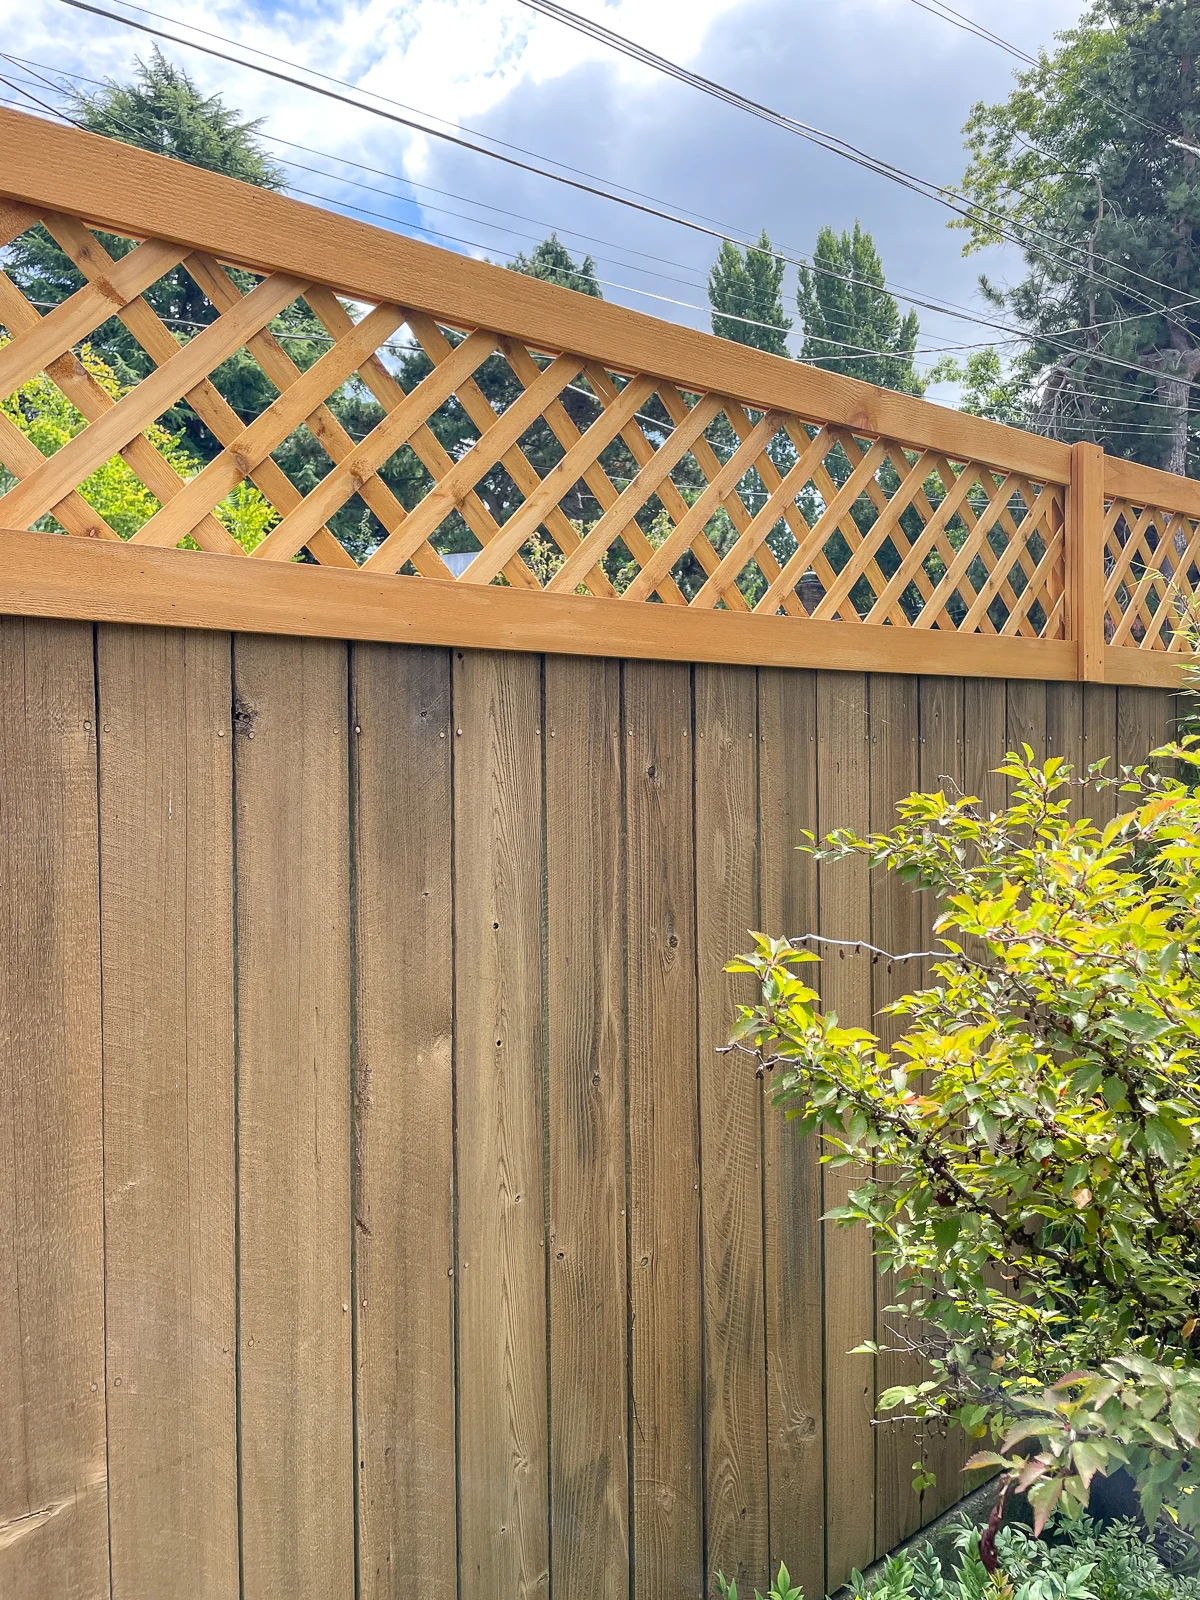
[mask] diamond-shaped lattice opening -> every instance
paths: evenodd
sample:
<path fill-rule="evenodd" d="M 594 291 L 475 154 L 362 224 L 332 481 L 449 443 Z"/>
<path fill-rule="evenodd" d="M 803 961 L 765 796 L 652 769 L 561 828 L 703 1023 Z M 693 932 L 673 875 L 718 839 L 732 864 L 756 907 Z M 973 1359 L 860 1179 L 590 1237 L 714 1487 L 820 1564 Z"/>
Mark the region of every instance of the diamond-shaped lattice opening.
<path fill-rule="evenodd" d="M 1106 554 L 1106 639 L 1118 645 L 1157 649 L 1188 649 L 1197 621 L 1197 558 L 1200 553 L 1200 523 L 1186 517 L 1153 508 L 1137 508 L 1118 501 L 1110 510 Z"/>

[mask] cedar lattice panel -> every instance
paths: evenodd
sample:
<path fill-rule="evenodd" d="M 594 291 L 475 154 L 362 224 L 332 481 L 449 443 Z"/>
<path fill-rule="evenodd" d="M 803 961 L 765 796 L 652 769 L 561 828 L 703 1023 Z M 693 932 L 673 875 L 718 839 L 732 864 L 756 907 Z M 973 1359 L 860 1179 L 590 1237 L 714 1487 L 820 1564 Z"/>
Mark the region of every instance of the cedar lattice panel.
<path fill-rule="evenodd" d="M 727 395 L 688 393 L 650 373 L 616 372 L 570 351 L 547 351 L 484 328 L 451 328 L 405 306 L 361 306 L 283 272 L 257 277 L 160 241 L 114 241 L 61 214 L 41 221 L 78 272 L 81 286 L 61 304 L 44 311 L 0 273 L 0 321 L 9 337 L 0 350 L 0 458 L 6 473 L 0 525 L 117 539 L 88 496 L 88 478 L 118 457 L 151 497 L 131 542 L 247 555 L 222 512 L 252 486 L 265 502 L 264 528 L 248 559 L 306 561 L 451 579 L 448 552 L 474 552 L 457 580 L 682 605 L 1011 637 L 1065 639 L 1064 489 L 992 466 L 779 411 L 755 409 Z M 1110 523 L 1110 638 L 1170 648 L 1161 589 L 1182 519 L 1116 509 Z M 21 386 L 44 375 L 79 419 L 72 438 L 48 456 L 21 423 Z M 143 376 L 121 393 L 102 383 L 85 359 L 89 343 L 115 316 L 139 353 Z M 152 307 L 153 289 L 169 274 L 186 274 L 192 304 L 199 294 L 204 315 L 174 327 Z M 250 413 L 238 408 L 222 371 L 233 360 L 248 363 L 266 400 Z M 183 426 L 205 446 L 187 465 L 162 441 Z"/>
<path fill-rule="evenodd" d="M 1200 588 L 1200 519 L 1179 512 L 1116 498 L 1106 507 L 1104 561 L 1105 565 L 1104 626 L 1107 644 L 1153 650 L 1192 653 L 1197 619 L 1197 593 Z"/>

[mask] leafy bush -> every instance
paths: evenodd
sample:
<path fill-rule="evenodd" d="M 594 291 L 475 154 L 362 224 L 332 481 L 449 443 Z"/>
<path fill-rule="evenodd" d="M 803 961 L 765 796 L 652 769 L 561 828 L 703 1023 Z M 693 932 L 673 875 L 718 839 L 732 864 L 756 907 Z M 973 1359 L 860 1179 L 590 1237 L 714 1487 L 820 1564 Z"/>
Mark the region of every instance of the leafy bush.
<path fill-rule="evenodd" d="M 870 1228 L 878 1265 L 902 1283 L 897 1312 L 916 1319 L 929 1379 L 885 1393 L 880 1406 L 919 1417 L 953 1415 L 974 1438 L 993 1433 L 1002 1450 L 973 1458 L 978 1467 L 1004 1467 L 1030 1500 L 1039 1530 L 1057 1506 L 1075 1516 L 1087 1505 L 1093 1476 L 1128 1467 L 1151 1527 L 1163 1511 L 1189 1529 L 1200 1527 L 1200 1500 L 1190 1458 L 1200 1432 L 1200 1371 L 1194 1346 L 1200 1322 L 1200 793 L 1142 766 L 1120 784 L 1128 810 L 1105 828 L 1068 819 L 1069 769 L 1057 760 L 1037 767 L 1028 751 L 1002 768 L 1014 785 L 1011 805 L 985 817 L 974 800 L 915 794 L 900 806 L 898 827 L 867 840 L 835 833 L 819 853 L 825 860 L 856 854 L 939 897 L 941 953 L 930 985 L 890 1006 L 905 1032 L 889 1050 L 868 1030 L 843 1026 L 795 969 L 818 959 L 807 944 L 759 937 L 756 952 L 730 966 L 759 977 L 762 1003 L 742 1011 L 732 1046 L 751 1052 L 800 1132 L 823 1135 L 823 1160 L 857 1164 L 864 1177 L 833 1218 Z"/>

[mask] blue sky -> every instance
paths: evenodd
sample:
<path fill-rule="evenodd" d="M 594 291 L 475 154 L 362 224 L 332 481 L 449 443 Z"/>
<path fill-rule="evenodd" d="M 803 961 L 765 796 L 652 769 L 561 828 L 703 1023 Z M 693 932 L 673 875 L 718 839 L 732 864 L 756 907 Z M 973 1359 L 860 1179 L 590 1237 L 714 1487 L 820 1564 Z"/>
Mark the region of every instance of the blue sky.
<path fill-rule="evenodd" d="M 874 233 L 890 281 L 916 292 L 979 308 L 976 280 L 981 269 L 1000 282 L 1020 269 L 1005 249 L 964 260 L 943 208 L 620 57 L 510 0 L 430 0 L 246 5 L 222 1 L 147 0 L 176 33 L 202 27 L 434 116 L 710 218 L 734 233 L 753 236 L 764 226 L 781 248 L 804 255 L 823 222 L 849 228 L 857 218 Z M 185 49 L 164 46 L 204 86 L 265 121 L 265 132 L 309 148 L 272 144 L 295 190 L 330 206 L 358 207 L 382 226 L 440 231 L 449 247 L 502 260 L 555 228 L 575 253 L 592 252 L 607 297 L 675 321 L 706 327 L 703 285 L 715 242 Z M 572 7 L 660 52 L 937 182 L 954 182 L 962 171 L 961 126 L 974 100 L 1001 98 L 1011 85 L 1012 58 L 905 0 L 571 0 Z M 82 15 L 53 0 L 0 0 L 3 50 L 61 71 L 122 78 L 152 41 L 116 24 Z M 1025 49 L 1037 50 L 1080 14 L 1080 0 L 954 0 L 956 7 Z M 943 346 L 985 340 L 988 332 L 956 319 L 921 312 L 923 363 Z M 0 62 L 0 71 L 19 83 L 24 70 Z M 153 20 L 112 0 L 99 2 Z"/>

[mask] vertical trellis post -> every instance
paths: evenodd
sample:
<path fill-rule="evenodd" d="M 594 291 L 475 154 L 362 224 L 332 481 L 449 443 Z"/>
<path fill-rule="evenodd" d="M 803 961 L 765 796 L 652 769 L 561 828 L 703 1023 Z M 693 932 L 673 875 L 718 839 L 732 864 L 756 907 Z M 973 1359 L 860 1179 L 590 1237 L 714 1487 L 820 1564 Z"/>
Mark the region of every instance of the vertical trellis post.
<path fill-rule="evenodd" d="M 1077 645 L 1077 677 L 1082 681 L 1104 681 L 1104 453 L 1099 445 L 1081 441 L 1072 446 L 1070 483 L 1067 504 L 1067 562 L 1070 603 L 1070 633 Z"/>

